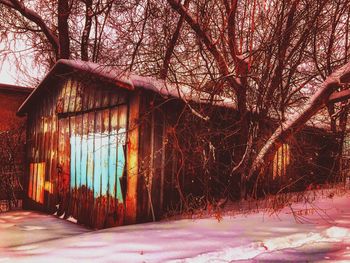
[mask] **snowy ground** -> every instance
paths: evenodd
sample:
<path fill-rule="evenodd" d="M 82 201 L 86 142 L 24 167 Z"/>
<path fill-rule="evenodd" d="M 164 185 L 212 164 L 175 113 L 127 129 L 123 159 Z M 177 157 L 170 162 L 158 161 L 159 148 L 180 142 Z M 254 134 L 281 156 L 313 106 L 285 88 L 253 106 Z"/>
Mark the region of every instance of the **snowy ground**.
<path fill-rule="evenodd" d="M 291 262 L 322 261 L 339 261 L 350 262 L 350 192 L 343 195 L 317 201 L 313 204 L 294 204 L 293 209 L 306 223 L 301 224 L 296 222 L 289 207 L 271 216 L 263 212 L 248 215 L 230 216 L 225 216 L 219 221 L 215 218 L 209 218 L 192 220 L 188 219 L 160 222 L 113 228 L 92 232 L 72 223 L 55 217 L 33 212 L 21 211 L 0 214 L 0 262 L 48 262 L 48 258 L 53 262 L 59 261 L 64 262 L 169 262 L 256 262 L 287 261 Z"/>

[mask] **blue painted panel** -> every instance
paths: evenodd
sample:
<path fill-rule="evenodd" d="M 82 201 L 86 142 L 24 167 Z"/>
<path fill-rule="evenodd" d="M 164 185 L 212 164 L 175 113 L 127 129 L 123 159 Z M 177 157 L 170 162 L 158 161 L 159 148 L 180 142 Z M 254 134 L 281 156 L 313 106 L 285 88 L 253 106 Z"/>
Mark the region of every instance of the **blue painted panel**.
<path fill-rule="evenodd" d="M 87 186 L 87 169 L 88 151 L 88 144 L 87 135 L 84 135 L 81 141 L 81 151 L 82 149 L 81 158 L 80 172 L 81 176 L 81 185 L 83 185 Z"/>
<path fill-rule="evenodd" d="M 82 178 L 81 169 L 81 159 L 82 141 L 80 136 L 76 136 L 75 141 L 75 148 L 76 152 L 75 156 L 76 168 L 76 188 L 80 188 L 81 186 L 81 176 Z"/>
<path fill-rule="evenodd" d="M 107 195 L 108 191 L 108 187 L 109 167 L 109 138 L 108 133 L 104 133 L 106 134 L 102 134 L 101 143 L 101 195 Z"/>
<path fill-rule="evenodd" d="M 70 184 L 71 190 L 75 188 L 76 186 L 76 164 L 75 160 L 76 152 L 76 144 L 75 142 L 76 138 L 75 136 L 71 136 L 70 141 L 71 150 L 70 153 Z"/>
<path fill-rule="evenodd" d="M 109 162 L 108 160 L 109 168 L 108 166 L 109 172 L 109 192 L 111 196 L 116 197 L 116 171 L 117 155 L 116 144 L 117 146 L 116 140 L 117 142 L 117 136 L 116 132 L 113 131 L 110 135 L 109 138 L 109 151 L 110 149 L 109 158 Z"/>
<path fill-rule="evenodd" d="M 95 134 L 94 143 L 95 148 L 94 149 L 94 156 L 93 154 L 94 162 L 93 160 L 94 166 L 94 176 L 93 180 L 94 190 L 94 197 L 96 198 L 100 196 L 101 190 L 101 175 L 102 171 L 101 162 L 101 152 L 102 154 L 101 145 L 102 147 L 101 140 L 101 135 L 99 134 Z"/>
<path fill-rule="evenodd" d="M 118 202 L 124 202 L 122 193 L 121 188 L 120 179 L 123 175 L 124 170 L 125 166 L 125 160 L 124 147 L 123 147 L 125 144 L 125 128 L 122 128 L 118 130 L 117 141 L 117 196 Z"/>
<path fill-rule="evenodd" d="M 87 186 L 89 190 L 93 191 L 93 184 L 94 166 L 94 136 L 93 134 L 89 134 L 87 140 Z"/>

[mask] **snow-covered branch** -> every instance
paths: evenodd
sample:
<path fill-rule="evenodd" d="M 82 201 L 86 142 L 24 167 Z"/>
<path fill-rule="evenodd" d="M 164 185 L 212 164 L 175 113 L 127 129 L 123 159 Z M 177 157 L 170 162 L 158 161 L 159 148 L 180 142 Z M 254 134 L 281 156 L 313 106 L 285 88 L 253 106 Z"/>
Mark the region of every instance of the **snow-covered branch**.
<path fill-rule="evenodd" d="M 281 144 L 287 140 L 294 134 L 301 129 L 306 122 L 321 109 L 325 106 L 331 94 L 344 82 L 349 82 L 350 67 L 350 63 L 348 63 L 327 77 L 325 81 L 321 85 L 319 89 L 310 99 L 303 111 L 284 122 L 279 126 L 260 151 L 256 158 L 248 175 L 248 179 L 251 178 L 254 173 L 261 173 L 266 168 Z"/>

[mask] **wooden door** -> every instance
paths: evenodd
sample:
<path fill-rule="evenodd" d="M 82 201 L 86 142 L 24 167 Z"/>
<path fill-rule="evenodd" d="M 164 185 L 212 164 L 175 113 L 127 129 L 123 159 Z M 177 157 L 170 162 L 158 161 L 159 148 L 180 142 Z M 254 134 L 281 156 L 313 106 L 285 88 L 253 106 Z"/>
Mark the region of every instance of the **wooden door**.
<path fill-rule="evenodd" d="M 70 205 L 70 186 L 69 188 L 70 180 L 70 146 L 69 142 L 70 134 L 70 127 L 69 118 L 59 118 L 58 125 L 58 161 L 57 165 L 58 185 L 57 184 L 58 191 L 57 196 L 58 194 L 58 215 L 60 216 L 64 214 L 66 218 L 69 216 L 68 209 Z"/>
<path fill-rule="evenodd" d="M 70 213 L 73 217 L 77 218 L 79 222 L 99 228 L 115 225 L 123 224 L 124 212 L 125 180 L 125 161 L 126 129 L 127 105 L 120 105 L 120 106 L 93 112 L 85 113 L 70 117 L 70 134 L 69 138 L 70 154 L 70 192 L 71 196 Z"/>

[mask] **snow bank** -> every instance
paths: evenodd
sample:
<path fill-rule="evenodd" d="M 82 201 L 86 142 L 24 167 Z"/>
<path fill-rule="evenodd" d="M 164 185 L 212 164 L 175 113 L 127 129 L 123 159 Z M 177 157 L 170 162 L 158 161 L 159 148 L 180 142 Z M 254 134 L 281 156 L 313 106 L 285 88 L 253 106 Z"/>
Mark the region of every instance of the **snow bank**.
<path fill-rule="evenodd" d="M 0 238 L 0 262 L 47 262 L 48 257 L 67 262 L 75 262 L 80 261 L 93 262 L 230 262 L 234 260 L 250 260 L 258 256 L 286 249 L 298 248 L 305 245 L 316 244 L 350 242 L 350 208 L 349 204 L 350 196 L 348 192 L 345 196 L 319 200 L 311 204 L 300 203 L 293 205 L 293 210 L 298 212 L 308 223 L 300 224 L 296 222 L 289 207 L 284 209 L 279 213 L 269 216 L 263 212 L 247 215 L 226 216 L 219 222 L 214 218 L 209 218 L 193 220 L 187 219 L 118 227 L 98 231 L 90 232 L 75 224 L 49 216 L 31 212 L 27 215 L 19 214 L 0 214 L 0 226 L 7 223 L 8 226 L 0 229 L 1 238 L 5 233 L 5 241 Z M 310 209 L 317 207 L 318 211 Z M 16 222 L 21 222 L 19 227 Z M 18 242 L 19 238 L 23 241 Z"/>

